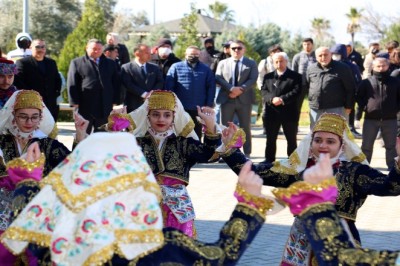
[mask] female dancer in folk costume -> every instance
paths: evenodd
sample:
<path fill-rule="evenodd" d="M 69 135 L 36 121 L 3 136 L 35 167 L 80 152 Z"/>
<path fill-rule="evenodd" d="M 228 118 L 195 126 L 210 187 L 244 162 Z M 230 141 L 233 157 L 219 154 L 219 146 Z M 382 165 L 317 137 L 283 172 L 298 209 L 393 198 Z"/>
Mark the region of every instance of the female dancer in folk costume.
<path fill-rule="evenodd" d="M 4 231 L 13 219 L 34 196 L 40 190 L 38 180 L 26 179 L 14 179 L 8 176 L 5 165 L 10 161 L 23 155 L 30 144 L 37 142 L 43 154 L 43 163 L 45 160 L 44 175 L 48 173 L 66 157 L 70 152 L 63 144 L 48 136 L 54 136 L 56 132 L 55 122 L 49 111 L 44 104 L 41 97 L 38 92 L 31 90 L 20 90 L 15 92 L 0 111 L 0 196 L 1 200 L 0 207 L 0 232 Z M 10 253 L 0 244 L 0 255 L 2 263 L 18 264 L 18 259 Z M 75 117 L 77 132 L 77 140 L 83 139 L 86 135 L 85 130 L 85 120 L 79 115 Z"/>
<path fill-rule="evenodd" d="M 235 265 L 263 225 L 266 212 L 273 207 L 274 202 L 261 195 L 262 181 L 252 170 L 249 162 L 240 174 L 235 192 L 238 203 L 229 220 L 223 227 L 216 242 L 208 243 L 198 241 L 173 228 L 163 228 L 162 213 L 159 203 L 162 196 L 160 188 L 134 136 L 125 132 L 108 133 L 98 131 L 77 145 L 73 152 L 46 177 L 41 182 L 43 188 L 14 221 L 0 239 L 15 255 L 27 248 L 38 258 L 38 265 L 63 265 L 67 266 L 84 265 L 226 265 Z M 28 156 L 8 163 L 9 176 L 19 175 L 28 178 L 39 178 L 44 167 L 40 162 L 40 154 L 36 143 L 29 147 Z"/>
<path fill-rule="evenodd" d="M 162 190 L 163 196 L 162 207 L 165 227 L 172 227 L 180 230 L 190 237 L 196 237 L 194 225 L 195 214 L 192 203 L 186 187 L 189 183 L 189 172 L 192 166 L 198 163 L 206 163 L 213 162 L 219 158 L 217 153 L 233 147 L 240 147 L 244 139 L 244 132 L 240 129 L 229 144 L 221 146 L 221 134 L 218 132 L 213 108 L 207 107 L 198 108 L 198 115 L 204 121 L 205 131 L 204 144 L 200 142 L 194 131 L 194 123 L 188 113 L 184 111 L 182 104 L 174 93 L 169 91 L 153 91 L 142 106 L 127 115 L 122 114 L 120 110 L 110 116 L 107 130 L 118 131 L 128 126 L 135 136 Z"/>
<path fill-rule="evenodd" d="M 320 118 L 312 130 L 301 142 L 296 150 L 291 155 L 288 160 L 277 161 L 272 164 L 263 164 L 253 165 L 254 169 L 263 179 L 264 185 L 279 187 L 287 187 L 297 181 L 302 179 L 302 172 L 316 163 L 320 153 L 329 153 L 331 162 L 339 191 L 338 197 L 335 205 L 339 215 L 345 219 L 357 245 L 361 245 L 360 236 L 355 224 L 358 209 L 362 206 L 368 195 L 387 196 L 393 196 L 400 195 L 400 170 L 397 164 L 387 175 L 369 166 L 364 155 L 356 143 L 347 125 L 346 119 L 340 115 L 325 113 Z M 295 218 L 284 252 L 281 265 L 312 265 L 313 255 L 306 235 L 303 231 L 299 220 Z M 248 159 L 239 151 L 237 150 L 223 157 L 228 164 L 237 174 L 243 165 Z"/>
<path fill-rule="evenodd" d="M 355 266 L 370 265 L 381 265 L 396 266 L 400 265 L 400 250 L 377 250 L 358 248 L 347 229 L 346 224 L 336 211 L 335 206 L 338 193 L 338 189 L 328 154 L 321 154 L 317 164 L 304 171 L 303 177 L 304 181 L 299 181 L 294 183 L 287 188 L 274 189 L 273 193 L 278 198 L 289 206 L 292 213 L 298 217 L 311 245 L 319 266 L 332 265 L 351 265 Z M 395 148 L 400 149 L 400 142 L 398 138 Z M 399 164 L 398 157 L 395 164 Z"/>

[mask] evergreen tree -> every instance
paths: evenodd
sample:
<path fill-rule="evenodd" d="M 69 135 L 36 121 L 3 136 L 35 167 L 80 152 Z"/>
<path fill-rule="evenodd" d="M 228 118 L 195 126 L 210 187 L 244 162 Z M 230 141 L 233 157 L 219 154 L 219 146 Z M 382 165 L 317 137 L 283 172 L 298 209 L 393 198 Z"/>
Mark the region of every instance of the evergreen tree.
<path fill-rule="evenodd" d="M 75 29 L 72 33 L 68 35 L 60 54 L 58 61 L 58 66 L 60 70 L 66 77 L 71 60 L 77 57 L 81 56 L 85 54 L 85 49 L 88 39 L 96 38 L 104 42 L 107 33 L 105 29 L 104 14 L 97 0 L 86 0 L 84 5 L 84 9 L 81 20 Z"/>
<path fill-rule="evenodd" d="M 178 37 L 176 44 L 177 48 L 175 49 L 174 50 L 177 57 L 181 58 L 185 57 L 184 56 L 185 51 L 188 46 L 195 45 L 199 47 L 201 47 L 201 43 L 199 38 L 199 34 L 197 28 L 197 10 L 194 4 L 195 3 L 191 3 L 191 13 L 186 15 L 182 18 L 180 26 L 184 32 Z"/>
<path fill-rule="evenodd" d="M 16 49 L 15 37 L 18 33 L 22 31 L 22 5 L 19 1 L 11 0 L 2 0 L 0 3 L 0 10 L 4 11 L 0 17 L 0 43 L 3 53 L 6 54 L 10 51 Z"/>
<path fill-rule="evenodd" d="M 58 57 L 66 38 L 76 26 L 77 22 L 81 15 L 81 5 L 79 0 L 32 0 L 30 6 L 30 31 L 32 38 L 37 39 L 35 38 L 44 39 L 46 42 L 47 49 L 46 51 L 47 55 Z"/>

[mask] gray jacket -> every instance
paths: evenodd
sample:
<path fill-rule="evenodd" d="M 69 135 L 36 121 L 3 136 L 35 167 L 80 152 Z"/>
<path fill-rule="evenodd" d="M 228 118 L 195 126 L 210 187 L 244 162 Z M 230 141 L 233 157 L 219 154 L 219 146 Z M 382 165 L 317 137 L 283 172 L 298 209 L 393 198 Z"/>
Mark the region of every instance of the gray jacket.
<path fill-rule="evenodd" d="M 342 106 L 347 109 L 351 109 L 353 105 L 356 86 L 351 70 L 348 66 L 340 62 L 332 60 L 325 69 L 318 63 L 311 64 L 307 69 L 306 82 L 309 89 L 308 95 L 310 108 L 318 110 L 323 109 L 334 108 Z"/>

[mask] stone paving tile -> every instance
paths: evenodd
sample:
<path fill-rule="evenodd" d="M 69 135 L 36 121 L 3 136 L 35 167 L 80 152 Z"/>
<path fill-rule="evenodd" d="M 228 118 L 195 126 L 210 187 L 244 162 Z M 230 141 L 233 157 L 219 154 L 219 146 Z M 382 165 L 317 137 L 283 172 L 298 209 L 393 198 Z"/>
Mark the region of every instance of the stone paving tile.
<path fill-rule="evenodd" d="M 197 164 L 191 171 L 188 189 L 194 205 L 197 217 L 195 224 L 198 232 L 198 238 L 203 241 L 212 242 L 216 241 L 219 235 L 219 231 L 230 215 L 236 203 L 233 193 L 238 177 L 224 163 Z M 382 197 L 370 196 L 358 213 L 357 226 L 359 228 L 364 247 L 379 249 L 400 249 L 400 215 L 398 207 L 398 197 Z M 287 208 L 279 213 L 268 217 L 266 222 L 255 239 L 238 264 L 244 266 L 265 265 L 269 266 L 279 265 L 280 260 L 293 218 Z M 251 158 L 255 163 L 264 160 L 265 138 L 260 127 L 252 127 L 253 139 L 253 152 Z M 385 151 L 376 140 L 371 166 L 386 172 L 385 159 Z M 72 133 L 74 132 L 72 123 L 58 123 L 60 130 L 59 140 L 63 142 L 69 149 L 72 145 Z M 277 147 L 277 159 L 282 159 L 286 157 L 286 142 L 283 135 L 279 135 Z M 308 132 L 308 128 L 301 127 L 298 136 L 299 141 Z M 270 187 L 263 187 L 264 194 L 270 194 Z M 361 146 L 361 140 L 355 141 Z"/>

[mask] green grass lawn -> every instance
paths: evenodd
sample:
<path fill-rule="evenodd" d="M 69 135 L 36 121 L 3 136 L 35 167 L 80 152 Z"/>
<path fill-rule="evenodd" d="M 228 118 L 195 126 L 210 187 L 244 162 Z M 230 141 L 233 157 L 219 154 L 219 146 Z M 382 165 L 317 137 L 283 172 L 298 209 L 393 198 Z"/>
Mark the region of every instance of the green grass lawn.
<path fill-rule="evenodd" d="M 310 125 L 309 114 L 309 105 L 308 100 L 309 99 L 305 98 L 302 106 L 299 123 L 299 126 L 308 126 Z M 261 114 L 256 122 L 256 125 L 262 126 L 262 121 Z M 261 108 L 260 109 L 261 111 Z"/>

